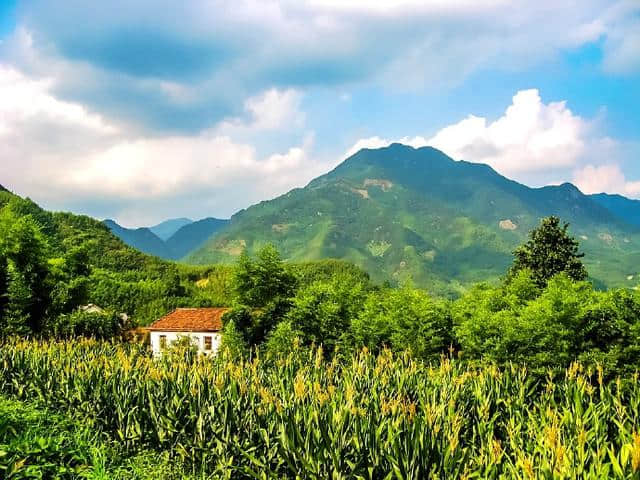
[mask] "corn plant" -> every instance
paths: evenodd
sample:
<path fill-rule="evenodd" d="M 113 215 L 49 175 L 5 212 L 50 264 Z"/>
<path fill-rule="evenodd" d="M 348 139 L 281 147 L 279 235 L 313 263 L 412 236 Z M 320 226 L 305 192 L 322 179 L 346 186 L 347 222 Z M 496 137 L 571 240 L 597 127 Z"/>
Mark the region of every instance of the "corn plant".
<path fill-rule="evenodd" d="M 387 351 L 375 356 L 364 350 L 347 359 L 326 359 L 321 349 L 295 351 L 287 356 L 267 361 L 257 356 L 249 360 L 221 357 L 190 359 L 178 356 L 154 359 L 141 347 L 84 340 L 70 342 L 54 341 L 10 340 L 0 346 L 0 391 L 20 399 L 37 400 L 56 410 L 79 412 L 89 417 L 104 431 L 128 448 L 148 448 L 168 452 L 194 470 L 220 478 L 389 479 L 455 478 L 510 479 L 640 479 L 640 389 L 636 377 L 605 383 L 600 370 L 588 371 L 576 363 L 562 375 L 540 381 L 521 367 L 475 366 L 444 357 L 434 366 Z"/>

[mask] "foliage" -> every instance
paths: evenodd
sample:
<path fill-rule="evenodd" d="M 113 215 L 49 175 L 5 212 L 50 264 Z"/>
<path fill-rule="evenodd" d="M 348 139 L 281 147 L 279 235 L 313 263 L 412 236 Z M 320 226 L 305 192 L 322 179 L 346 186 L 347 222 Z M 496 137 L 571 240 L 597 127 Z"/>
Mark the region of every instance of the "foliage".
<path fill-rule="evenodd" d="M 48 246 L 35 221 L 29 216 L 17 217 L 10 208 L 5 208 L 0 213 L 0 250 L 5 260 L 7 285 L 6 286 L 7 298 L 2 321 L 5 331 L 27 334 L 40 331 L 51 300 L 49 294 L 49 272 L 47 262 L 47 252 Z"/>
<path fill-rule="evenodd" d="M 45 333 L 59 338 L 90 337 L 98 339 L 107 339 L 116 337 L 121 335 L 128 326 L 119 315 L 111 311 L 96 312 L 86 311 L 80 309 L 70 314 L 64 314 L 49 322 L 46 326 Z"/>
<path fill-rule="evenodd" d="M 268 336 L 265 345 L 265 350 L 267 358 L 272 359 L 276 359 L 281 357 L 285 357 L 298 349 L 300 344 L 300 339 L 303 335 L 301 331 L 293 325 L 293 322 L 289 320 L 282 320 L 272 331 Z"/>
<path fill-rule="evenodd" d="M 251 361 L 197 357 L 193 362 L 164 359 L 154 360 L 137 348 L 90 341 L 38 342 L 20 340 L 3 344 L 0 350 L 0 390 L 16 398 L 42 398 L 53 411 L 82 414 L 123 449 L 152 448 L 158 452 L 168 452 L 176 462 L 215 478 L 533 478 L 634 479 L 640 472 L 640 386 L 635 375 L 629 382 L 604 382 L 597 371 L 588 371 L 576 362 L 560 375 L 549 375 L 541 384 L 521 367 L 476 367 L 445 359 L 432 365 L 384 350 L 378 355 L 362 352 L 342 360 L 326 361 L 321 351 L 309 350 L 264 364 L 257 356 Z"/>
<path fill-rule="evenodd" d="M 580 358 L 589 364 L 604 363 L 609 373 L 619 373 L 637 368 L 640 363 L 637 332 L 640 327 L 640 295 L 622 290 L 607 292 L 596 292 L 588 282 L 574 282 L 564 273 L 553 277 L 544 289 L 540 289 L 531 272 L 524 270 L 516 274 L 513 280 L 498 288 L 481 285 L 453 304 L 456 327 L 455 333 L 465 357 L 490 360 L 500 363 L 515 362 L 537 371 L 543 371 L 549 368 L 567 368 L 574 359 Z"/>
<path fill-rule="evenodd" d="M 74 479 L 90 470 L 92 461 L 92 446 L 100 441 L 92 428 L 93 421 L 75 422 L 51 411 L 48 416 L 36 408 L 26 408 L 22 403 L 8 400 L 0 395 L 0 478 L 15 480 L 41 478 Z"/>
<path fill-rule="evenodd" d="M 572 279 L 578 281 L 585 280 L 588 275 L 586 269 L 581 260 L 584 254 L 579 252 L 579 243 L 567 233 L 568 223 L 561 225 L 559 217 L 553 216 L 543 219 L 538 227 L 530 232 L 528 241 L 514 251 L 515 259 L 510 271 L 510 276 L 524 269 L 529 270 L 537 286 L 544 287 L 549 279 L 558 274 L 564 272 Z"/>
<path fill-rule="evenodd" d="M 304 344 L 322 345 L 328 353 L 333 352 L 349 331 L 352 319 L 356 318 L 362 307 L 364 300 L 364 287 L 360 282 L 353 283 L 351 278 L 336 277 L 330 282 L 317 281 L 299 289 L 296 295 L 292 300 L 292 307 L 285 317 L 299 335 Z"/>
<path fill-rule="evenodd" d="M 184 466 L 170 460 L 168 455 L 148 450 L 136 451 L 126 450 L 103 434 L 93 417 L 85 415 L 81 417 L 72 412 L 64 413 L 53 411 L 40 404 L 9 399 L 0 395 L 0 478 L 10 480 L 33 479 L 73 479 L 84 478 L 92 480 L 157 480 L 196 479 L 185 471 Z"/>
<path fill-rule="evenodd" d="M 245 251 L 239 258 L 234 270 L 235 311 L 230 318 L 235 318 L 235 325 L 242 333 L 245 339 L 251 344 L 262 343 L 274 326 L 284 317 L 290 306 L 290 298 L 294 293 L 296 285 L 296 277 L 286 268 L 277 250 L 271 245 L 266 245 L 258 253 L 254 261 Z"/>
<path fill-rule="evenodd" d="M 232 319 L 225 321 L 220 349 L 221 354 L 230 356 L 232 358 L 242 358 L 248 353 L 248 345 L 246 340 L 243 336 L 241 331 L 236 326 L 235 321 Z"/>
<path fill-rule="evenodd" d="M 447 302 L 435 301 L 425 292 L 406 285 L 399 289 L 387 289 L 381 292 L 374 292 L 369 295 L 360 314 L 354 321 L 351 332 L 356 345 L 364 345 L 376 353 L 387 347 L 395 351 L 410 351 L 418 358 L 430 360 L 437 359 L 456 343 L 452 335 L 452 321 Z"/>
<path fill-rule="evenodd" d="M 285 267 L 279 253 L 273 245 L 266 245 L 257 254 L 254 262 L 245 251 L 241 254 L 236 265 L 234 289 L 238 303 L 254 308 L 263 308 L 281 299 L 289 298 L 293 293 L 295 286 L 295 278 Z"/>

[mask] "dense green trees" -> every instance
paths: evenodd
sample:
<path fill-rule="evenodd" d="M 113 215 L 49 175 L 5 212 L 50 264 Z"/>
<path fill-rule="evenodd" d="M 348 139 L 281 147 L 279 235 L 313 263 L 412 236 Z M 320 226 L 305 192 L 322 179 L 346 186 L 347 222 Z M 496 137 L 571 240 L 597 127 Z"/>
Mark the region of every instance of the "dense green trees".
<path fill-rule="evenodd" d="M 358 281 L 345 276 L 339 276 L 329 281 L 316 281 L 299 289 L 292 301 L 292 306 L 286 317 L 289 322 L 299 335 L 304 344 L 324 345 L 325 351 L 332 352 L 337 345 L 346 341 L 352 321 L 361 311 L 364 300 L 364 285 Z"/>
<path fill-rule="evenodd" d="M 635 292 L 616 290 L 608 292 L 597 292 L 587 281 L 576 282 L 563 273 L 551 278 L 546 286 L 535 295 L 537 285 L 529 272 L 522 272 L 514 282 L 495 288 L 481 285 L 454 303 L 455 334 L 466 358 L 482 358 L 500 363 L 513 362 L 522 363 L 540 372 L 553 367 L 566 367 L 575 360 L 581 360 L 587 364 L 603 364 L 611 373 L 632 370 L 640 366 L 640 296 Z"/>
<path fill-rule="evenodd" d="M 452 334 L 452 322 L 449 303 L 445 301 L 434 301 L 426 292 L 407 286 L 397 289 L 388 289 L 371 293 L 368 297 L 363 308 L 353 322 L 352 329 L 353 340 L 356 345 L 363 345 L 376 352 L 385 346 L 397 351 L 410 350 L 416 357 L 430 360 L 434 359 L 456 344 Z"/>
<path fill-rule="evenodd" d="M 267 335 L 284 316 L 290 308 L 290 300 L 296 287 L 296 277 L 286 269 L 284 263 L 276 249 L 272 245 L 268 245 L 259 251 L 256 259 L 251 259 L 245 251 L 240 257 L 235 267 L 233 285 L 235 296 L 234 311 L 227 315 L 227 320 L 232 320 L 247 342 L 251 344 L 258 344 L 263 342 Z"/>
<path fill-rule="evenodd" d="M 504 281 L 497 285 L 479 284 L 454 301 L 433 299 L 425 291 L 406 285 L 400 288 L 374 288 L 366 278 L 342 268 L 314 273 L 302 268 L 294 279 L 284 274 L 286 268 L 272 247 L 267 247 L 254 260 L 244 254 L 235 269 L 236 296 L 246 303 L 230 316 L 248 344 L 255 347 L 264 346 L 269 354 L 291 351 L 293 345 L 323 345 L 325 353 L 366 347 L 376 352 L 386 347 L 396 351 L 410 351 L 415 357 L 431 361 L 456 350 L 466 359 L 490 361 L 502 364 L 509 362 L 525 364 L 533 371 L 543 372 L 551 368 L 565 368 L 578 359 L 589 365 L 600 365 L 611 374 L 634 370 L 640 366 L 640 293 L 623 289 L 600 292 L 588 282 L 576 241 L 567 234 L 567 227 L 553 217 L 542 220 L 540 227 L 531 233 L 530 240 L 516 251 L 514 264 Z M 287 308 L 275 314 L 268 306 L 274 297 Z M 270 312 L 269 322 L 259 323 L 266 311 Z M 265 282 L 265 289 L 256 289 L 261 282 Z"/>

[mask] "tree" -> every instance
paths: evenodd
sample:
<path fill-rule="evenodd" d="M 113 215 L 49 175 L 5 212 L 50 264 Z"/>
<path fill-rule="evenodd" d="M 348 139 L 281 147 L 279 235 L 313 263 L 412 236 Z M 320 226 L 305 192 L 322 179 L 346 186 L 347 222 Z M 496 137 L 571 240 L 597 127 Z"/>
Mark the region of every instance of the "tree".
<path fill-rule="evenodd" d="M 551 216 L 543 219 L 538 227 L 530 232 L 528 241 L 514 251 L 515 260 L 508 274 L 508 279 L 513 278 L 516 273 L 524 269 L 529 269 L 536 284 L 543 288 L 553 276 L 563 272 L 570 278 L 576 281 L 586 280 L 588 274 L 581 260 L 584 254 L 579 252 L 579 243 L 567 233 L 569 224 L 565 222 L 562 226 L 559 217 Z"/>
<path fill-rule="evenodd" d="M 246 252 L 242 253 L 235 267 L 233 284 L 234 288 L 236 306 L 231 314 L 238 329 L 250 344 L 262 343 L 275 325 L 284 318 L 291 305 L 290 299 L 294 294 L 296 286 L 296 278 L 286 267 L 274 245 L 267 245 L 258 252 L 256 260 L 252 260 Z"/>
<path fill-rule="evenodd" d="M 0 334 L 2 331 L 4 322 L 8 291 L 8 262 L 2 246 L 0 244 Z"/>
<path fill-rule="evenodd" d="M 302 335 L 300 331 L 295 328 L 290 320 L 283 320 L 271 331 L 267 338 L 265 345 L 266 354 L 268 358 L 276 358 L 288 355 L 295 350 Z"/>
<path fill-rule="evenodd" d="M 248 348 L 247 343 L 242 334 L 238 329 L 233 319 L 225 320 L 225 324 L 223 330 L 220 349 L 222 354 L 226 354 L 233 358 L 242 358 L 247 354 Z"/>
<path fill-rule="evenodd" d="M 283 299 L 291 297 L 295 289 L 296 281 L 295 277 L 286 269 L 278 251 L 274 246 L 269 244 L 264 247 L 258 252 L 256 260 L 254 262 L 245 251 L 239 257 L 234 274 L 234 289 L 238 303 L 254 308 L 263 308 L 278 299 Z"/>
<path fill-rule="evenodd" d="M 48 245 L 37 224 L 31 216 L 16 217 L 10 209 L 4 208 L 0 216 L 0 237 L 2 241 L 0 248 L 6 256 L 7 266 L 7 296 L 4 325 L 6 333 L 13 333 L 24 334 L 41 332 L 51 301 L 50 294 L 51 290 L 49 266 L 47 259 Z"/>
<path fill-rule="evenodd" d="M 83 311 L 79 309 L 70 314 L 63 314 L 56 317 L 47 322 L 45 333 L 59 338 L 88 337 L 99 339 L 109 339 L 121 335 L 127 326 L 121 317 L 112 311 L 94 312 Z"/>

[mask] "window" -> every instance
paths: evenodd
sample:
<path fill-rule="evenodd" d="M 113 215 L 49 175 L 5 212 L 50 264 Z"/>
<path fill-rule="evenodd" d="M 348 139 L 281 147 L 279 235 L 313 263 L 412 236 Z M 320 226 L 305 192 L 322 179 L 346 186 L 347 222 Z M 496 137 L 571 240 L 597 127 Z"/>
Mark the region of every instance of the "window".
<path fill-rule="evenodd" d="M 167 344 L 167 339 L 166 335 L 160 335 L 159 337 L 160 345 L 160 349 L 165 349 Z"/>
<path fill-rule="evenodd" d="M 204 339 L 204 350 L 210 351 L 211 349 L 212 351 L 212 337 L 210 336 L 205 336 Z"/>

